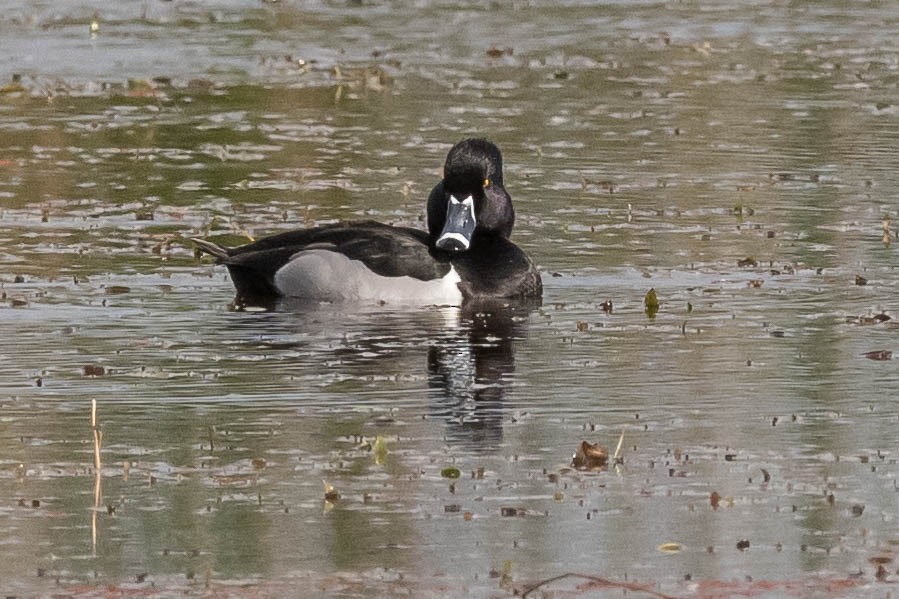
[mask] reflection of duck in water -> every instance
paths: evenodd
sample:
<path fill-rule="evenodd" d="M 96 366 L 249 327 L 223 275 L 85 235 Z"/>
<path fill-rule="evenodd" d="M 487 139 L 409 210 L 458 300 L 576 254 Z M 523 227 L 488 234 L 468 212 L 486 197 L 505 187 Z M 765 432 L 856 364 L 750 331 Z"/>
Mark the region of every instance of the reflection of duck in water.
<path fill-rule="evenodd" d="M 523 301 L 471 302 L 463 307 L 422 308 L 369 306 L 293 301 L 288 297 L 272 303 L 276 311 L 263 315 L 236 314 L 242 332 L 232 343 L 238 355 L 265 356 L 266 362 L 281 362 L 273 370 L 287 376 L 287 389 L 283 378 L 259 381 L 261 385 L 274 384 L 276 395 L 328 407 L 333 400 L 357 402 L 356 394 L 364 391 L 367 402 L 377 401 L 389 406 L 395 402 L 420 410 L 425 399 L 429 416 L 440 422 L 446 442 L 478 452 L 496 451 L 502 443 L 507 385 L 516 380 L 514 348 L 525 337 L 530 313 L 540 303 L 538 299 Z M 420 388 L 422 370 L 426 373 L 426 389 Z M 378 380 L 391 382 L 381 385 Z"/>
<path fill-rule="evenodd" d="M 254 303 L 284 296 L 321 300 L 396 301 L 429 304 L 459 305 L 474 299 L 539 297 L 542 292 L 541 278 L 529 256 L 508 239 L 514 224 L 514 212 L 510 196 L 503 187 L 502 160 L 498 147 L 484 140 L 470 139 L 457 143 L 447 155 L 443 180 L 434 187 L 427 202 L 428 231 L 371 222 L 343 223 L 282 233 L 236 248 L 224 248 L 206 240 L 193 239 L 196 244 L 228 267 L 240 303 Z"/>
<path fill-rule="evenodd" d="M 430 347 L 428 354 L 429 383 L 435 403 L 435 414 L 446 419 L 447 442 L 469 445 L 482 450 L 494 450 L 501 444 L 503 436 L 503 403 L 507 379 L 514 373 L 515 366 L 513 346 L 515 339 L 521 337 L 529 306 L 499 306 L 488 308 L 482 305 L 475 310 L 466 309 L 463 318 L 471 325 L 465 342 Z"/>

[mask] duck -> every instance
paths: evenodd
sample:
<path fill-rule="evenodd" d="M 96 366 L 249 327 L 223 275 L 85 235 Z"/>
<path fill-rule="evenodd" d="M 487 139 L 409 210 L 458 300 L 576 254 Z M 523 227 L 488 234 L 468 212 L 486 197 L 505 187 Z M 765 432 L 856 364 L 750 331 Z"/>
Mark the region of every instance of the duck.
<path fill-rule="evenodd" d="M 197 249 L 214 257 L 216 263 L 226 266 L 236 291 L 236 304 L 257 304 L 281 298 L 297 298 L 326 302 L 352 301 L 457 306 L 479 300 L 533 299 L 542 297 L 542 278 L 532 258 L 510 240 L 515 218 L 511 197 L 504 187 L 501 152 L 494 143 L 480 138 L 469 138 L 454 144 L 447 154 L 442 177 L 427 197 L 427 230 L 370 221 L 342 222 L 275 234 L 241 246 L 225 247 L 204 239 L 191 238 Z"/>

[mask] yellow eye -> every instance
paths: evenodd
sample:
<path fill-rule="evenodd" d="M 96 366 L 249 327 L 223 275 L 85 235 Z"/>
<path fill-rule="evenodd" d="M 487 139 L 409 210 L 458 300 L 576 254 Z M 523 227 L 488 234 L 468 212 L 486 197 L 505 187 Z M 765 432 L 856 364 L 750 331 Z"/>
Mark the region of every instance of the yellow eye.
<path fill-rule="evenodd" d="M 485 178 L 483 182 L 483 185 L 485 188 L 489 186 L 491 182 L 489 178 Z"/>

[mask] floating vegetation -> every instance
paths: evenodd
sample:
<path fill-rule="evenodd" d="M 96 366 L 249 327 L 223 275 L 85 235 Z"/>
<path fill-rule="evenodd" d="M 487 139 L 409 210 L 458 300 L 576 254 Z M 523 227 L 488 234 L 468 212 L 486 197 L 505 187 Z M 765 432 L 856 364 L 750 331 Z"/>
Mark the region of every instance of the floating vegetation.
<path fill-rule="evenodd" d="M 387 443 L 381 435 L 378 435 L 373 443 L 372 450 L 374 461 L 377 465 L 383 465 L 386 460 L 388 452 Z"/>
<path fill-rule="evenodd" d="M 585 469 L 590 470 L 603 469 L 608 466 L 609 456 L 608 450 L 596 444 L 591 444 L 583 440 L 572 457 L 572 466 L 579 469 Z"/>
<path fill-rule="evenodd" d="M 660 303 L 658 299 L 657 294 L 654 288 L 651 288 L 646 294 L 644 298 L 644 311 L 647 317 L 651 319 L 655 317 L 658 313 L 660 308 Z"/>
<path fill-rule="evenodd" d="M 582 441 L 576 450 L 572 457 L 571 466 L 580 470 L 602 470 L 608 467 L 610 461 L 614 464 L 623 464 L 622 451 L 624 440 L 624 430 L 622 430 L 615 450 L 610 459 L 609 451 L 598 444 L 592 444 L 586 441 Z"/>
<path fill-rule="evenodd" d="M 496 59 L 508 56 L 512 56 L 514 52 L 513 48 L 509 47 L 499 47 L 495 45 L 491 45 L 486 51 L 487 56 L 492 59 Z"/>
<path fill-rule="evenodd" d="M 324 492 L 324 497 L 325 501 L 330 502 L 336 502 L 341 498 L 340 494 L 333 485 L 324 480 L 322 481 Z"/>
<path fill-rule="evenodd" d="M 538 590 L 567 579 L 576 579 L 580 581 L 576 589 L 578 595 L 584 592 L 609 590 L 620 593 L 627 594 L 633 593 L 637 596 L 643 595 L 663 599 L 674 599 L 673 596 L 655 590 L 654 585 L 649 583 L 643 584 L 625 580 L 616 580 L 593 575 L 571 572 L 567 572 L 515 590 L 523 599 L 532 595 Z"/>
<path fill-rule="evenodd" d="M 20 74 L 12 74 L 10 81 L 0 86 L 0 94 L 17 94 L 26 91 L 25 87 L 22 84 L 22 78 Z"/>
<path fill-rule="evenodd" d="M 657 550 L 663 553 L 679 553 L 683 548 L 682 544 L 675 542 L 665 542 L 658 546 Z"/>
<path fill-rule="evenodd" d="M 0 581 L 19 596 L 294 596 L 298 593 L 390 597 L 782 596 L 863 597 L 889 594 L 896 575 L 895 466 L 894 337 L 896 170 L 889 167 L 896 118 L 893 9 L 845 11 L 834 2 L 793 12 L 736 5 L 698 12 L 690 3 L 602 5 L 598 20 L 548 4 L 529 3 L 526 20 L 510 5 L 449 11 L 440 3 L 322 2 L 309 12 L 292 3 L 143 2 L 106 5 L 29 2 L 1 17 L 9 69 L 0 81 L 0 261 L 0 327 L 4 327 L 2 421 Z M 508 189 L 523 206 L 514 234 L 544 274 L 544 302 L 532 309 L 314 305 L 292 299 L 230 311 L 231 284 L 186 240 L 208 236 L 228 247 L 294 228 L 361 218 L 424 229 L 421 205 L 439 176 L 439 157 L 457 134 L 497 136 L 507 145 Z M 432 44 L 434 23 L 447 16 L 472 36 L 450 36 Z M 87 426 L 86 405 L 94 397 L 100 413 Z M 753 37 L 727 26 L 751 21 Z"/>
<path fill-rule="evenodd" d="M 454 467 L 446 467 L 440 470 L 440 476 L 443 478 L 453 479 L 457 479 L 461 477 L 461 472 L 458 468 Z"/>
<path fill-rule="evenodd" d="M 884 313 L 880 313 L 873 316 L 861 316 L 857 317 L 851 316 L 846 319 L 847 323 L 859 325 L 874 325 L 883 323 L 892 320 L 890 316 Z"/>
<path fill-rule="evenodd" d="M 514 517 L 522 517 L 548 516 L 548 512 L 531 509 L 523 507 L 517 507 L 505 506 L 500 508 L 500 516 L 505 518 Z"/>

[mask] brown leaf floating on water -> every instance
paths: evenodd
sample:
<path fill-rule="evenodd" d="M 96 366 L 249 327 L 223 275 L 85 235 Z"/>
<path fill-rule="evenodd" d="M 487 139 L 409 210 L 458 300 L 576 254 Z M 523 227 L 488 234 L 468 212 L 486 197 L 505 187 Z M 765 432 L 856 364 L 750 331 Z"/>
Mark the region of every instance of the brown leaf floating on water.
<path fill-rule="evenodd" d="M 512 56 L 514 52 L 513 48 L 509 47 L 504 47 L 500 48 L 495 45 L 491 45 L 486 51 L 486 55 L 490 58 L 500 58 L 504 56 Z"/>
<path fill-rule="evenodd" d="M 255 485 L 258 481 L 258 475 L 252 474 L 236 473 L 238 474 L 218 474 L 213 476 L 213 482 L 220 486 L 226 486 L 247 487 Z M 151 476 L 151 484 L 155 483 L 155 478 Z"/>
<path fill-rule="evenodd" d="M 331 502 L 335 502 L 340 499 L 340 495 L 338 491 L 329 483 L 323 480 L 324 496 L 325 500 Z"/>
<path fill-rule="evenodd" d="M 547 516 L 549 512 L 530 509 L 523 507 L 504 506 L 500 508 L 500 517 L 536 517 Z"/>
<path fill-rule="evenodd" d="M 847 317 L 846 321 L 850 324 L 863 325 L 874 325 L 891 320 L 890 316 L 884 313 L 882 313 L 872 316 Z"/>
<path fill-rule="evenodd" d="M 717 491 L 713 491 L 710 496 L 710 504 L 713 510 L 717 510 L 719 506 L 721 497 Z"/>
<path fill-rule="evenodd" d="M 572 466 L 578 469 L 601 469 L 607 467 L 609 457 L 608 450 L 602 447 L 598 444 L 591 444 L 583 440 L 572 458 Z"/>
<path fill-rule="evenodd" d="M 855 275 L 855 285 L 862 286 L 867 285 L 868 281 L 865 277 L 859 275 Z"/>
<path fill-rule="evenodd" d="M 104 367 L 100 365 L 85 365 L 83 368 L 83 372 L 84 376 L 103 376 L 106 372 Z"/>

